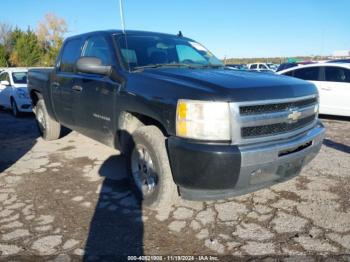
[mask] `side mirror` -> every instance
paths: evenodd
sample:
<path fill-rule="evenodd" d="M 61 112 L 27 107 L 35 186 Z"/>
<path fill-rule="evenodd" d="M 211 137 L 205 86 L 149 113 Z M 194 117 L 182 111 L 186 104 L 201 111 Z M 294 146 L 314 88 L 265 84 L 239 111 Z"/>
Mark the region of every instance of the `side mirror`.
<path fill-rule="evenodd" d="M 77 60 L 76 64 L 76 68 L 78 72 L 83 73 L 89 73 L 103 75 L 110 75 L 112 68 L 111 66 L 106 66 L 102 65 L 102 60 L 96 57 L 81 57 Z"/>
<path fill-rule="evenodd" d="M 0 84 L 5 86 L 9 86 L 11 84 L 6 80 L 2 80 L 0 83 Z"/>

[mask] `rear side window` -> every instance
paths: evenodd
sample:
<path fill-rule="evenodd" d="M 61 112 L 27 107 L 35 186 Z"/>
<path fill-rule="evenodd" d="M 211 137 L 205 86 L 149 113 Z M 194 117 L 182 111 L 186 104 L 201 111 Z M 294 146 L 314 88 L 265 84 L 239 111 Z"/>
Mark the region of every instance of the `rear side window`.
<path fill-rule="evenodd" d="M 338 67 L 325 67 L 325 81 L 336 82 L 343 82 L 350 83 L 350 70 L 344 68 Z"/>
<path fill-rule="evenodd" d="M 261 64 L 259 65 L 259 69 L 267 69 L 265 65 Z"/>
<path fill-rule="evenodd" d="M 257 69 L 257 65 L 255 64 L 254 64 L 250 66 L 250 69 Z"/>
<path fill-rule="evenodd" d="M 27 72 L 16 72 L 12 73 L 12 78 L 14 83 L 17 84 L 26 84 L 27 82 Z"/>
<path fill-rule="evenodd" d="M 308 68 L 298 69 L 294 71 L 294 77 L 299 78 L 305 80 L 314 81 L 318 81 L 319 79 L 319 67 L 312 67 Z"/>
<path fill-rule="evenodd" d="M 294 74 L 294 70 L 287 72 L 282 75 L 290 76 L 293 76 Z"/>
<path fill-rule="evenodd" d="M 111 60 L 112 56 L 107 40 L 102 36 L 93 36 L 87 40 L 87 44 L 86 44 L 83 56 L 96 57 L 100 59 L 101 59 L 102 65 L 111 65 Z"/>
<path fill-rule="evenodd" d="M 64 45 L 61 60 L 60 67 L 60 71 L 65 72 L 74 72 L 75 64 L 77 59 L 80 57 L 81 53 L 82 43 L 82 39 L 77 38 L 79 39 L 74 39 L 70 40 Z"/>

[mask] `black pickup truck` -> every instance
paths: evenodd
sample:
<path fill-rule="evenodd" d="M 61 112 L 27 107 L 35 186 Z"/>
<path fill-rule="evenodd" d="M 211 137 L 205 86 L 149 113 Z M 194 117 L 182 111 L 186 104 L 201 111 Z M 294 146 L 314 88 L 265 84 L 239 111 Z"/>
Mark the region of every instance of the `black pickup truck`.
<path fill-rule="evenodd" d="M 59 138 L 62 125 L 119 150 L 128 156 L 131 181 L 145 204 L 156 209 L 169 205 L 179 196 L 192 200 L 205 200 L 231 197 L 260 189 L 291 178 L 299 174 L 302 167 L 315 157 L 321 147 L 325 130 L 318 118 L 318 94 L 314 85 L 301 80 L 276 75 L 244 71 L 227 70 L 215 56 L 198 42 L 183 36 L 149 32 L 112 30 L 87 33 L 66 39 L 58 57 L 54 68 L 30 69 L 28 86 L 39 128 L 44 139 L 51 140 Z"/>

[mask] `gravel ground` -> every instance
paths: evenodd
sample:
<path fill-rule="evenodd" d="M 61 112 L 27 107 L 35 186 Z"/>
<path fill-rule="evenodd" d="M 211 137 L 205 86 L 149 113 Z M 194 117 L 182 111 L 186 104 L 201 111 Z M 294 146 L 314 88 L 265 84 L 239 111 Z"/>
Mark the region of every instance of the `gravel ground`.
<path fill-rule="evenodd" d="M 126 259 L 125 255 L 213 255 L 222 260 L 232 260 L 232 256 L 244 258 L 255 256 L 260 258 L 303 259 L 307 256 L 312 260 L 315 255 L 337 256 L 337 260 L 350 260 L 350 120 L 322 119 L 327 128 L 326 140 L 319 155 L 305 168 L 300 176 L 289 181 L 254 193 L 222 201 L 194 202 L 181 200 L 173 207 L 158 214 L 144 209 L 129 190 L 125 176 L 125 159 L 117 152 L 73 131 L 58 141 L 46 142 L 39 137 L 32 115 L 16 119 L 3 110 L 0 114 L 0 260 L 45 260 L 66 261 L 88 259 L 112 259 L 111 254 Z"/>

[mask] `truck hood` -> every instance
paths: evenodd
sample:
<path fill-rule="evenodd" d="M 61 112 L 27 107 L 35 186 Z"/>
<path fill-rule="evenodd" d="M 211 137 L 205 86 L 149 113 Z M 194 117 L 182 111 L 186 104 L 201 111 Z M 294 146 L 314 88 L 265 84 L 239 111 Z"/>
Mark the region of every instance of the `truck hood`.
<path fill-rule="evenodd" d="M 303 96 L 316 94 L 317 90 L 314 85 L 308 82 L 294 78 L 270 73 L 264 73 L 245 71 L 218 69 L 198 69 L 176 68 L 158 68 L 156 69 L 149 69 L 145 70 L 141 73 L 146 77 L 154 78 L 188 88 L 196 89 L 202 93 L 205 92 L 214 99 L 233 101 L 263 100 L 268 99 L 279 99 Z"/>

